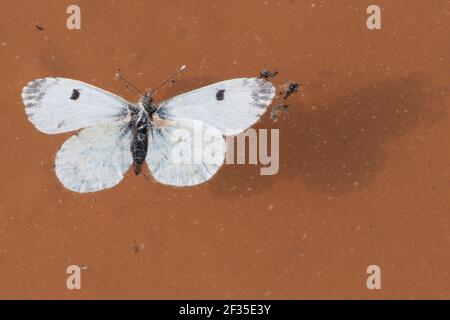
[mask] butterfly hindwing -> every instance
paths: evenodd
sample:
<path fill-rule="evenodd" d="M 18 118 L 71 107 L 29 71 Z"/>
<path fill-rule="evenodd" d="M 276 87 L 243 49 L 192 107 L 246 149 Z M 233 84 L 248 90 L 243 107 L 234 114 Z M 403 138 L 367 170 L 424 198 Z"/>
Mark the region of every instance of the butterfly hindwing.
<path fill-rule="evenodd" d="M 259 78 L 238 78 L 224 81 L 212 84 L 180 95 L 159 104 L 158 112 L 161 118 L 168 119 L 189 119 L 201 121 L 220 130 L 223 135 L 232 135 L 240 133 L 258 121 L 261 116 L 267 109 L 275 95 L 275 88 L 270 82 Z"/>
<path fill-rule="evenodd" d="M 111 93 L 80 81 L 63 78 L 42 78 L 30 82 L 22 89 L 22 98 L 25 106 L 25 110 L 28 117 L 38 130 L 49 134 L 62 133 L 109 122 L 125 119 L 128 115 L 128 107 L 129 102 Z"/>
<path fill-rule="evenodd" d="M 220 131 L 198 120 L 180 119 L 167 121 L 160 127 L 151 127 L 149 134 L 149 146 L 146 160 L 150 170 L 155 180 L 163 184 L 175 186 L 191 186 L 196 185 L 211 179 L 221 166 L 223 164 L 226 144 Z"/>
<path fill-rule="evenodd" d="M 97 191 L 115 186 L 122 180 L 124 174 L 128 169 L 133 161 L 130 150 L 131 131 L 127 122 L 112 122 L 84 129 L 74 135 L 65 142 L 57 153 L 55 161 L 55 169 L 57 176 L 63 185 L 70 190 L 82 193 Z"/>

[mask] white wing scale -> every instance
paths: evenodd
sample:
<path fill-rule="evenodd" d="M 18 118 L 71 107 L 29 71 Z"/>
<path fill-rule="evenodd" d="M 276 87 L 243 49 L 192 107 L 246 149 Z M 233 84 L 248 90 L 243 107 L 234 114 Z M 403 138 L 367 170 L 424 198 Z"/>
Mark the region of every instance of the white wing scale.
<path fill-rule="evenodd" d="M 118 120 L 122 120 L 128 116 L 128 107 L 129 102 L 111 93 L 80 81 L 63 78 L 45 78 L 35 80 L 28 83 L 22 90 L 22 97 L 25 107 L 26 114 L 31 122 L 35 125 L 37 129 L 45 133 L 53 134 L 66 132 Z"/>

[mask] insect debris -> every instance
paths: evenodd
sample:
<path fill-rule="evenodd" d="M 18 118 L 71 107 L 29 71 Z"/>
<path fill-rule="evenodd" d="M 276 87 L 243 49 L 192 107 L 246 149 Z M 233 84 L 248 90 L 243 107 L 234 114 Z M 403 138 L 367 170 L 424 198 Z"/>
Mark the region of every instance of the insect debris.
<path fill-rule="evenodd" d="M 39 31 L 44 31 L 45 29 L 39 24 L 35 24 L 36 29 Z"/>
<path fill-rule="evenodd" d="M 80 94 L 80 89 L 73 89 L 70 99 L 73 100 L 77 100 L 79 98 Z"/>
<path fill-rule="evenodd" d="M 272 72 L 268 70 L 264 69 L 262 69 L 260 73 L 260 78 L 268 79 L 271 78 L 276 77 L 274 76 L 278 75 L 278 71 L 274 71 Z"/>
<path fill-rule="evenodd" d="M 217 91 L 216 94 L 216 98 L 219 102 L 220 101 L 224 100 L 224 96 L 225 90 L 223 89 L 221 89 Z"/>
<path fill-rule="evenodd" d="M 279 121 L 278 120 L 278 117 L 281 112 L 287 112 L 288 110 L 288 105 L 284 103 L 281 103 L 273 107 L 271 113 L 270 118 L 275 122 Z"/>
<path fill-rule="evenodd" d="M 135 239 L 134 241 L 133 239 L 133 251 L 136 255 L 137 254 L 139 253 L 139 249 L 140 249 L 138 244 Z"/>
<path fill-rule="evenodd" d="M 300 85 L 298 83 L 294 82 L 288 84 L 287 89 L 283 90 L 282 92 L 283 94 L 283 99 L 285 99 L 285 100 L 291 95 L 294 93 L 298 92 L 300 88 Z M 284 94 L 283 92 L 284 91 Z"/>

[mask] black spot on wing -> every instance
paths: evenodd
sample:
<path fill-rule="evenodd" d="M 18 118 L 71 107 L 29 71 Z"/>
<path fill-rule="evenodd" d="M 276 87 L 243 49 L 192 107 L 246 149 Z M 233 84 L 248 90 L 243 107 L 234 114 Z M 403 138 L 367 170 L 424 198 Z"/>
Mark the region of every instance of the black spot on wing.
<path fill-rule="evenodd" d="M 73 100 L 77 100 L 79 98 L 80 94 L 80 89 L 73 89 L 70 99 Z"/>
<path fill-rule="evenodd" d="M 60 122 L 57 124 L 57 127 L 60 128 L 64 126 L 65 126 L 65 121 L 64 120 Z"/>
<path fill-rule="evenodd" d="M 224 100 L 224 97 L 225 89 L 221 89 L 217 91 L 216 94 L 216 98 L 219 102 L 220 101 Z"/>

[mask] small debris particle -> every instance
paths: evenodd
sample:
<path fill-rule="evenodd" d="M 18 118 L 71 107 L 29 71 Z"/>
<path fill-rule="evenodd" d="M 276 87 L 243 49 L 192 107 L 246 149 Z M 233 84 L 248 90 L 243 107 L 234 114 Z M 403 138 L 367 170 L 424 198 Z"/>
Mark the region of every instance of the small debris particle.
<path fill-rule="evenodd" d="M 266 291 L 264 294 L 264 296 L 268 297 L 269 296 L 272 294 L 272 291 L 268 290 L 270 291 Z"/>
<path fill-rule="evenodd" d="M 288 105 L 283 103 L 281 103 L 272 108 L 271 114 L 270 117 L 274 122 L 276 122 L 278 121 L 278 117 L 280 112 L 287 112 L 288 108 Z"/>
<path fill-rule="evenodd" d="M 285 91 L 283 97 L 283 99 L 287 99 L 290 95 L 299 91 L 300 87 L 298 83 L 292 82 L 291 84 L 290 82 Z"/>
<path fill-rule="evenodd" d="M 139 252 L 139 246 L 135 240 L 133 242 L 133 250 L 135 254 L 138 254 Z"/>
<path fill-rule="evenodd" d="M 274 76 L 278 75 L 278 71 L 274 71 L 272 72 L 265 69 L 263 69 L 260 73 L 260 78 L 264 78 L 266 79 L 276 77 Z"/>
<path fill-rule="evenodd" d="M 44 31 L 45 29 L 39 24 L 35 24 L 36 29 L 39 31 Z"/>
<path fill-rule="evenodd" d="M 224 100 L 224 96 L 225 90 L 223 89 L 221 89 L 217 91 L 216 95 L 216 99 L 219 101 L 220 101 Z"/>

